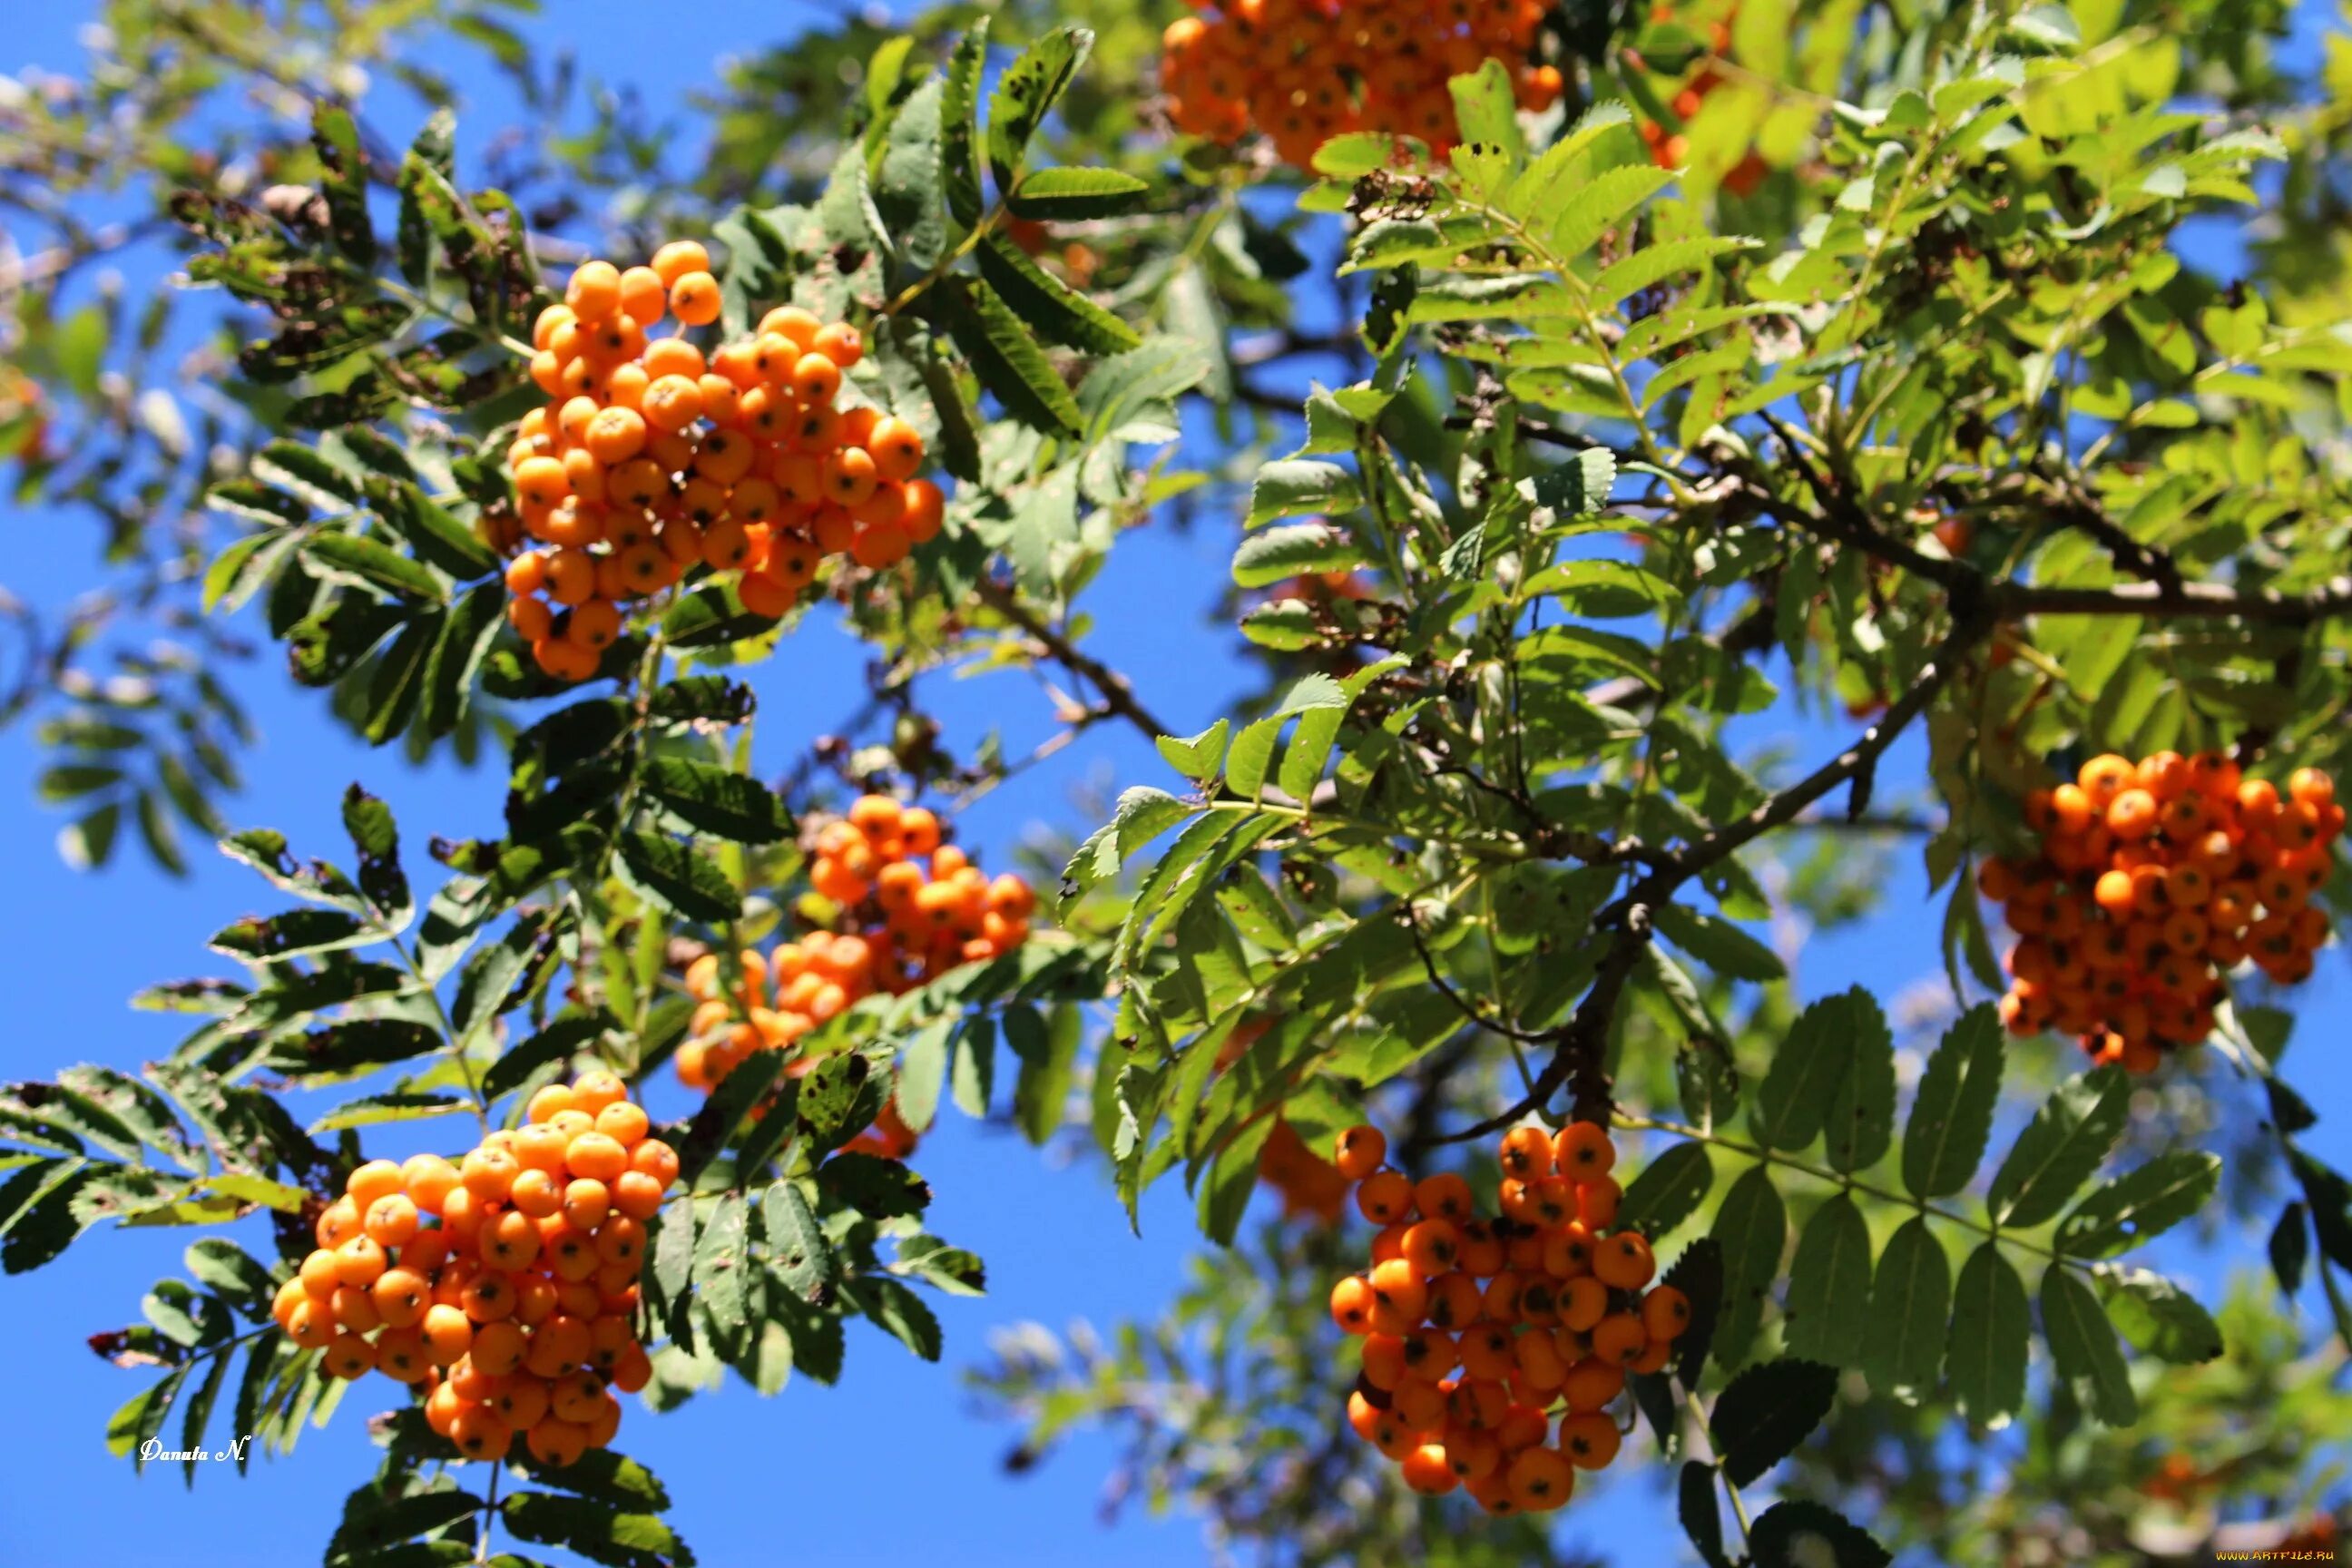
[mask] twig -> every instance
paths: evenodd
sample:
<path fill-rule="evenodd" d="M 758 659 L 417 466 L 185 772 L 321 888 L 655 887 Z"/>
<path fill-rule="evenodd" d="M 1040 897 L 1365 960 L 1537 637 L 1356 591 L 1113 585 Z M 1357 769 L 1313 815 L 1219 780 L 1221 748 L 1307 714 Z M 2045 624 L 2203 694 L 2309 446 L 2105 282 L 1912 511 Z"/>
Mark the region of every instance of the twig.
<path fill-rule="evenodd" d="M 1989 632 L 1993 623 L 1980 611 L 1954 626 L 1901 700 L 1843 753 L 1746 815 L 1717 826 L 1678 851 L 1668 854 L 1619 901 L 1597 916 L 1596 926 L 1616 931 L 1591 988 L 1568 1023 L 1550 1036 L 1557 1047 L 1531 1092 L 1501 1114 L 1437 1142 L 1465 1142 L 1506 1128 L 1545 1105 L 1563 1085 L 1575 1084 L 1575 1114 L 1588 1119 L 1609 1112 L 1609 1082 L 1602 1062 L 1607 1034 L 1620 997 L 1652 936 L 1652 912 L 1668 903 L 1685 884 L 1772 828 L 1794 822 L 1811 806 L 1847 783 L 1865 777 L 1903 731 L 1928 707 L 1953 676 L 1967 651 Z"/>
<path fill-rule="evenodd" d="M 1128 722 L 1150 741 L 1176 733 L 1139 703 L 1125 676 L 1079 649 L 1069 638 L 1020 602 L 1016 595 L 993 580 L 983 579 L 978 588 L 979 598 L 1036 641 L 1055 660 L 1097 689 L 1105 710 Z"/>

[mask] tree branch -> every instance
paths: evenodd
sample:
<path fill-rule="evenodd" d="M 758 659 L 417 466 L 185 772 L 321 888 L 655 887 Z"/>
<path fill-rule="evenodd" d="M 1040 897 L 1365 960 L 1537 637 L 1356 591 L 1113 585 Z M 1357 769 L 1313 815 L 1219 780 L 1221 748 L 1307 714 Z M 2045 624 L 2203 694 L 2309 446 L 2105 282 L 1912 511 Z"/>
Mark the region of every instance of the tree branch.
<path fill-rule="evenodd" d="M 1438 1137 L 1437 1142 L 1466 1142 L 1502 1130 L 1546 1104 L 1564 1085 L 1575 1084 L 1575 1115 L 1588 1119 L 1609 1113 L 1609 1082 L 1603 1065 L 1607 1035 L 1620 997 L 1653 934 L 1653 912 L 1671 900 L 1684 885 L 1772 828 L 1796 822 L 1807 809 L 1843 784 L 1867 778 L 1894 741 L 1935 700 L 1971 647 L 1990 632 L 1994 621 L 1980 609 L 1953 626 L 1904 695 L 1851 748 L 1741 817 L 1719 826 L 1679 850 L 1669 852 L 1619 900 L 1596 917 L 1596 929 L 1615 928 L 1591 988 L 1567 1024 L 1549 1035 L 1557 1049 L 1528 1094 L 1510 1109 L 1469 1129 Z"/>
<path fill-rule="evenodd" d="M 1024 631 L 1057 662 L 1097 688 L 1104 710 L 1126 721 L 1150 741 L 1176 733 L 1139 703 L 1125 676 L 1080 649 L 1066 636 L 1022 603 L 1012 590 L 983 577 L 977 591 L 982 602 Z"/>

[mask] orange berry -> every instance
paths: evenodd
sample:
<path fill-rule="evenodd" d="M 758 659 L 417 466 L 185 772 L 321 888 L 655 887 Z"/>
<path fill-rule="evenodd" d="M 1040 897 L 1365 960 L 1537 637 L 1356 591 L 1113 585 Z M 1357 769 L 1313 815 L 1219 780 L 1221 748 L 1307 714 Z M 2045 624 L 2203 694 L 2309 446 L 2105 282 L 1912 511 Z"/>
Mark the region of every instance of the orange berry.
<path fill-rule="evenodd" d="M 1385 1135 L 1370 1125 L 1359 1125 L 1342 1131 L 1336 1140 L 1333 1162 L 1343 1176 L 1350 1181 L 1362 1181 L 1375 1174 L 1385 1162 L 1387 1147 Z"/>
<path fill-rule="evenodd" d="M 670 310 L 680 321 L 690 327 L 707 325 L 719 320 L 722 308 L 721 291 L 715 278 L 706 271 L 691 271 L 681 276 L 672 283 L 669 294 Z"/>
<path fill-rule="evenodd" d="M 1412 1184 L 1402 1173 L 1392 1171 L 1381 1171 L 1362 1183 L 1358 1191 L 1357 1199 L 1359 1209 L 1368 1220 L 1384 1225 L 1410 1217 L 1415 1213 Z"/>

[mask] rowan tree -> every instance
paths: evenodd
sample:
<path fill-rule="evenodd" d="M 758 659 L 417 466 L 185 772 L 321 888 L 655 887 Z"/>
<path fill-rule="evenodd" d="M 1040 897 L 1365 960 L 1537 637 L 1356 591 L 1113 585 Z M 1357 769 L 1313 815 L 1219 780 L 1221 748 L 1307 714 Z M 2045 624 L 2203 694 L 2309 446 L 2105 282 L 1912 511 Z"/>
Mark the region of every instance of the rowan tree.
<path fill-rule="evenodd" d="M 1119 1435 L 1119 1490 L 1181 1500 L 1225 1551 L 1271 1562 L 1509 1563 L 1553 1554 L 1579 1474 L 1650 1489 L 1706 1564 L 2198 1561 L 2235 1550 L 2337 1552 L 2352 1195 L 2288 1054 L 2301 999 L 2336 979 L 2352 616 L 2352 279 L 2342 246 L 2352 52 L 2243 0 L 2050 5 L 1040 0 L 842 23 L 745 55 L 688 105 L 587 93 L 498 6 L 345 5 L 329 19 L 177 2 L 116 5 L 87 75 L 0 82 L 0 441 L 20 499 L 95 521 L 94 592 L 60 625 L 1 595 L 23 647 L 0 716 L 36 729 L 69 860 L 186 868 L 192 834 L 254 872 L 262 906 L 212 939 L 229 973 L 143 993 L 192 1032 L 143 1067 L 93 1030 L 84 1064 L 0 1089 L 0 1263 L 12 1275 L 159 1226 L 196 1232 L 130 1326 L 86 1325 L 138 1386 L 85 1427 L 124 1457 L 232 1429 L 279 1452 L 354 1393 L 383 1452 L 324 1550 L 330 1563 L 693 1561 L 627 1430 L 733 1381 L 794 1422 L 787 1375 L 842 1380 L 850 1317 L 965 1372 L 1033 1465 L 1080 1424 Z M 1191 1194 L 1202 1246 L 1195 1282 L 1160 1320 L 1100 1336 L 989 1325 L 982 1258 L 927 1228 L 921 1140 L 950 1111 L 1013 1128 L 1133 1218 L 1155 1185 Z M 348 846 L 238 827 L 245 684 L 317 688 L 316 721 L 469 781 L 468 818 L 400 824 L 362 780 L 341 800 Z M 1166 647 L 1246 653 L 1255 687 L 1189 736 L 1098 649 L 1089 588 L 1135 530 L 1191 530 L 1231 555 L 1213 626 L 1168 616 Z M 962 808 L 1114 730 L 1152 742 L 1160 765 L 1096 810 L 1033 798 L 1050 857 L 960 839 Z M 1801 984 L 1809 941 L 1888 928 L 1918 886 L 1941 933 L 1900 995 Z M 824 737 L 753 728 L 803 638 L 856 638 L 870 672 Z M 1057 727 L 1033 756 L 947 738 L 966 679 L 1039 683 Z M 512 75 L 538 124 L 461 122 L 429 61 L 466 50 Z M 2225 1301 L 2169 1277 L 2189 1257 L 2235 1274 Z M 102 271 L 169 268 L 142 298 Z M 386 112 L 372 72 L 429 107 Z"/>

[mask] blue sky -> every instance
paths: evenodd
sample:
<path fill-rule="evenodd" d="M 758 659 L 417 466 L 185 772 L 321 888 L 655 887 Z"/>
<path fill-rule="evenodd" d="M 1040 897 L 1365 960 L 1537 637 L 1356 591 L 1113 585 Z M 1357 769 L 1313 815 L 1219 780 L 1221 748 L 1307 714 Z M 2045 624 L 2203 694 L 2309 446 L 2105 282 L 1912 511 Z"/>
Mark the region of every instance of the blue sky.
<path fill-rule="evenodd" d="M 853 1327 L 848 1371 L 837 1390 L 800 1380 L 772 1402 L 734 1387 L 660 1419 L 633 1409 L 622 1445 L 662 1475 L 677 1500 L 677 1521 L 709 1565 L 874 1550 L 957 1564 L 1092 1564 L 1110 1549 L 1143 1566 L 1204 1560 L 1194 1522 L 1129 1515 L 1108 1535 L 1095 1517 L 1108 1450 L 1083 1439 L 1017 1480 L 998 1467 L 1015 1433 L 974 1416 L 954 1374 L 997 1323 L 1151 1315 L 1175 1289 L 1193 1241 L 1188 1205 L 1167 1192 L 1147 1205 L 1144 1239 L 1133 1239 L 1104 1187 L 950 1114 L 919 1162 L 938 1194 L 932 1228 L 988 1259 L 991 1296 L 941 1302 L 948 1364 L 925 1366 L 877 1333 Z M 196 1568 L 306 1560 L 324 1542 L 345 1493 L 373 1468 L 359 1400 L 289 1459 L 257 1465 L 244 1481 L 209 1474 L 190 1495 L 172 1473 L 136 1478 L 100 1444 L 104 1417 L 139 1384 L 81 1348 L 86 1334 L 137 1319 L 139 1294 L 176 1266 L 190 1232 L 92 1237 L 37 1277 L 0 1280 L 0 1334 L 12 1348 L 21 1419 L 0 1462 L 0 1562 L 37 1568 L 89 1563 Z M 35 752 L 19 729 L 0 732 L 0 855 L 15 895 L 0 905 L 0 964 L 13 1004 L 0 1043 L 0 1078 L 40 1077 L 78 1059 L 130 1065 L 162 1053 L 177 1037 L 170 1020 L 128 1012 L 122 998 L 155 981 L 215 970 L 203 939 L 237 915 L 277 908 L 276 895 L 227 861 L 202 854 L 184 883 L 153 873 L 134 850 L 97 878 L 68 872 L 50 847 L 59 818 L 32 805 Z M 337 853 L 336 797 L 359 778 L 398 810 L 421 878 L 425 837 L 493 827 L 500 784 L 491 773 L 416 772 L 323 722 L 320 697 L 290 689 L 268 650 L 234 683 L 265 737 L 231 820 L 285 828 L 299 848 Z M 1208 619 L 1230 555 L 1230 533 L 1209 526 L 1188 535 L 1148 528 L 1124 542 L 1091 600 L 1094 652 L 1133 675 L 1145 702 L 1187 732 L 1210 723 L 1250 679 Z M 633 83 L 658 110 L 711 79 L 715 62 L 838 13 L 828 5 L 711 3 L 670 10 L 657 27 L 607 0 L 574 0 L 551 9 L 587 75 Z M 761 769 L 778 772 L 813 735 L 836 727 L 862 690 L 862 650 L 828 626 L 814 625 L 758 674 Z M 1169 780 L 1150 750 L 1124 731 L 1105 731 L 978 805 L 966 826 L 997 863 L 1030 823 L 1077 826 L 1072 791 Z M 1935 972 L 1936 931 L 1915 864 L 1906 856 L 1885 917 L 1868 933 L 1811 945 L 1799 972 L 1808 994 L 1862 982 L 1890 993 Z M 97 581 L 95 530 L 79 515 L 1 513 L 11 545 L 7 586 L 37 605 L 58 607 Z M 1658 1561 L 1678 1538 L 1657 1495 L 1636 1483 L 1579 1500 L 1563 1525 L 1570 1542 L 1607 1542 L 1622 1563 Z M 1045 700 L 1027 679 L 1011 674 L 966 684 L 942 704 L 958 743 L 1001 726 L 1011 755 L 1050 732 Z M 2314 1047 L 2342 1021 L 2352 988 L 2339 948 L 2305 995 L 2305 1026 L 2290 1073 L 2321 1106 L 2352 1091 L 2352 1068 Z M 0 47 L 0 68 L 79 68 L 75 32 L 97 5 L 20 6 Z M 473 138 L 518 117 L 512 96 L 469 56 L 453 56 Z M 1748 740 L 1785 737 L 1812 755 L 1845 734 L 1776 712 L 1758 721 Z M 417 118 L 408 101 L 388 90 L 370 112 L 387 138 L 404 142 Z M 2316 1152 L 2352 1165 L 2351 1123 L 2337 1118 L 2310 1140 Z M 1920 756 L 1912 744 L 1898 750 L 1885 782 L 1916 783 Z M 1638 1443 L 1618 1471 L 1631 1484 L 1647 1450 Z M 541 17 L 526 30 L 552 40 L 557 25 Z M 2186 1260 L 2211 1282 L 2217 1259 Z"/>

